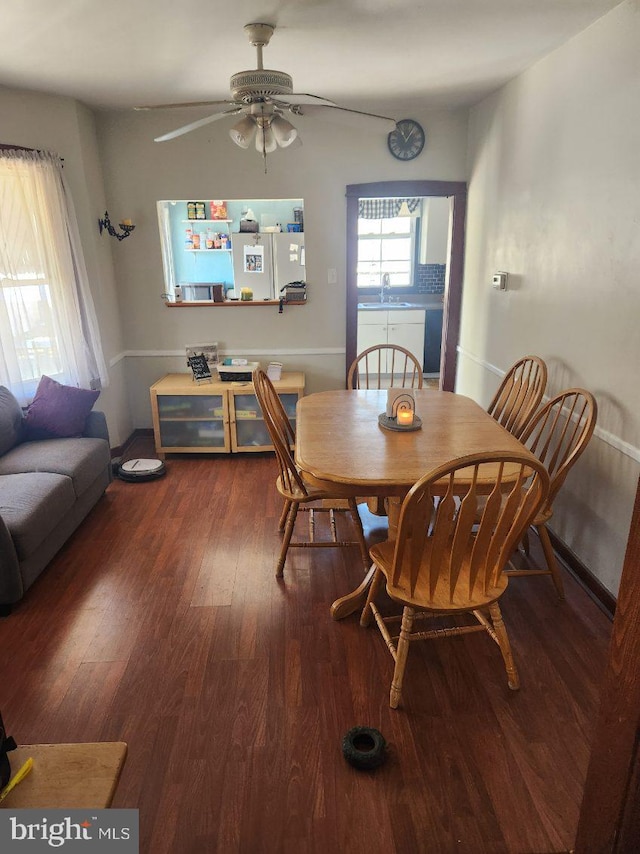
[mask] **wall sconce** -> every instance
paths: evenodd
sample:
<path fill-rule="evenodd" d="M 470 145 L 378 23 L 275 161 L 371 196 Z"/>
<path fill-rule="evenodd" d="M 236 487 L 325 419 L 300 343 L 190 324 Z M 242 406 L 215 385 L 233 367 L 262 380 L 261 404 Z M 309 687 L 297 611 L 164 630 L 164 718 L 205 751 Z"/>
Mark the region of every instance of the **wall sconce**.
<path fill-rule="evenodd" d="M 104 228 L 111 236 L 116 237 L 119 242 L 128 236 L 135 228 L 130 219 L 123 220 L 119 225 L 121 232 L 117 231 L 111 222 L 107 211 L 105 211 L 104 218 L 99 219 L 99 231 L 101 235 Z"/>

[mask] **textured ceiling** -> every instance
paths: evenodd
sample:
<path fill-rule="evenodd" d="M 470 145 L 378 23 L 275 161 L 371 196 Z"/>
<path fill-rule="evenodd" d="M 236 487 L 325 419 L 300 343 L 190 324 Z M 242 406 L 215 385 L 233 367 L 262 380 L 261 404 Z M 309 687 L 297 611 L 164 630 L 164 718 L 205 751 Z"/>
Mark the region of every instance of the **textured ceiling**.
<path fill-rule="evenodd" d="M 264 66 L 292 74 L 295 91 L 321 95 L 346 106 L 420 102 L 422 106 L 462 106 L 476 102 L 613 8 L 619 0 L 273 0 L 189 1 L 170 0 L 28 0 L 3 0 L 0 21 L 0 85 L 69 95 L 93 107 L 126 108 L 134 105 L 227 98 L 231 73 L 256 67 L 256 55 L 242 28 L 253 20 L 276 24 L 276 31 L 264 54 Z"/>

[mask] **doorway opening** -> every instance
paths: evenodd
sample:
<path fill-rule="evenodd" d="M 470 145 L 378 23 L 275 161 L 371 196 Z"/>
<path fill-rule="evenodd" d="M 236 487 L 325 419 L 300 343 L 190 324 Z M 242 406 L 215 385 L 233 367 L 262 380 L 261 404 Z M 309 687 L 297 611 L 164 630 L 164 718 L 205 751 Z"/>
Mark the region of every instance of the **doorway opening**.
<path fill-rule="evenodd" d="M 452 392 L 455 381 L 461 303 L 467 183 L 435 181 L 392 181 L 347 186 L 347 310 L 346 373 L 359 351 L 358 334 L 359 304 L 361 313 L 371 316 L 368 310 L 397 309 L 405 302 L 413 307 L 425 305 L 425 345 L 420 344 L 418 356 L 426 376 L 426 385 L 434 385 L 434 378 L 439 376 L 439 388 Z M 432 202 L 432 226 L 437 221 L 436 212 L 439 200 L 447 200 L 448 215 L 443 287 L 426 285 L 420 280 L 427 268 L 433 268 L 427 242 L 427 213 Z M 408 213 L 414 219 L 405 236 L 397 226 Z M 405 260 L 396 257 L 401 249 L 408 256 Z M 441 345 L 434 354 L 434 347 L 439 344 L 440 327 L 442 331 Z M 384 230 L 395 237 L 384 240 Z M 367 218 L 374 222 L 367 228 Z"/>

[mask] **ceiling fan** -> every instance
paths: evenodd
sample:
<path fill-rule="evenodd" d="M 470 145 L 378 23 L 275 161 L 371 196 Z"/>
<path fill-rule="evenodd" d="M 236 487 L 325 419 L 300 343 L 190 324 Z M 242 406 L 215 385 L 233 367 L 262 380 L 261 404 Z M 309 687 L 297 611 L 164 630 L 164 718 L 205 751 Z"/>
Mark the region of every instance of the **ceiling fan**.
<path fill-rule="evenodd" d="M 255 137 L 255 147 L 265 157 L 279 147 L 287 147 L 299 139 L 297 130 L 282 114 L 288 112 L 294 115 L 320 114 L 388 133 L 396 128 L 396 123 L 393 119 L 375 114 L 342 108 L 331 101 L 315 95 L 294 93 L 292 77 L 285 72 L 263 68 L 262 49 L 269 44 L 275 26 L 264 23 L 252 23 L 243 27 L 250 41 L 257 51 L 257 69 L 237 72 L 230 79 L 231 98 L 226 100 L 168 104 L 134 108 L 139 110 L 179 108 L 194 106 L 221 106 L 221 110 L 155 138 L 156 143 L 167 141 L 229 116 L 241 116 L 239 121 L 228 131 L 234 143 L 242 148 L 247 149 Z"/>

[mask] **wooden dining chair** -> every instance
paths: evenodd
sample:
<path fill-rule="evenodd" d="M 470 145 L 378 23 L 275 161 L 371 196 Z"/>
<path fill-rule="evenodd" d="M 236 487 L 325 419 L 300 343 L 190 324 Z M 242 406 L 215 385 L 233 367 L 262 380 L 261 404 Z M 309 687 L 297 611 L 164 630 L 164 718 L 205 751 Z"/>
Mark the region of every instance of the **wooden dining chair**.
<path fill-rule="evenodd" d="M 559 597 L 564 598 L 563 582 L 546 526 L 553 513 L 553 503 L 570 470 L 584 451 L 594 432 L 597 416 L 597 404 L 592 394 L 580 388 L 571 388 L 559 394 L 548 402 L 533 418 L 520 440 L 546 466 L 550 479 L 549 495 L 531 523 L 537 532 L 542 546 L 547 568 L 535 567 L 517 569 L 511 565 L 506 574 L 515 576 L 551 574 Z M 525 530 L 522 542 L 525 554 L 529 555 L 528 534 Z"/>
<path fill-rule="evenodd" d="M 513 365 L 505 376 L 487 410 L 498 422 L 517 438 L 521 436 L 542 400 L 547 382 L 547 366 L 541 358 L 534 356 L 525 356 Z"/>
<path fill-rule="evenodd" d="M 276 390 L 265 372 L 258 368 L 253 375 L 253 384 L 276 455 L 280 472 L 275 485 L 285 501 L 279 522 L 279 530 L 284 532 L 281 550 L 277 561 L 276 576 L 282 577 L 289 548 L 308 548 L 351 547 L 358 544 L 365 571 L 371 566 L 362 524 L 357 506 L 355 492 L 351 493 L 347 488 L 343 491 L 321 488 L 305 481 L 304 476 L 296 466 L 292 451 L 295 441 L 295 433 Z M 350 515 L 355 526 L 357 539 L 353 541 L 338 540 L 336 514 L 345 512 Z M 309 511 L 309 539 L 295 542 L 292 538 L 299 509 Z M 316 513 L 328 513 L 331 540 L 315 540 Z"/>
<path fill-rule="evenodd" d="M 352 363 L 349 369 L 347 381 L 347 389 L 378 389 L 390 387 L 422 388 L 423 384 L 422 368 L 417 358 L 407 349 L 398 345 L 376 345 L 361 352 Z"/>
<path fill-rule="evenodd" d="M 395 661 L 390 697 L 391 709 L 399 705 L 410 642 L 485 631 L 500 648 L 506 669 L 509 688 L 519 689 L 519 679 L 498 602 L 507 587 L 508 579 L 503 570 L 518 542 L 545 499 L 549 488 L 549 478 L 544 465 L 524 451 L 508 454 L 477 454 L 459 458 L 433 470 L 415 484 L 405 498 L 401 508 L 397 537 L 374 546 L 369 550 L 375 571 L 361 619 L 361 625 L 367 625 L 372 614 Z M 383 576 L 386 581 L 386 591 L 393 602 L 403 606 L 402 616 L 383 616 L 375 602 Z M 423 632 L 413 625 L 420 619 L 463 614 L 476 618 L 472 624 L 447 621 L 446 627 L 429 627 Z M 399 635 L 391 633 L 390 626 L 401 622 Z"/>

